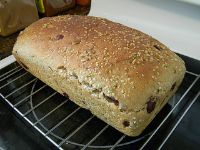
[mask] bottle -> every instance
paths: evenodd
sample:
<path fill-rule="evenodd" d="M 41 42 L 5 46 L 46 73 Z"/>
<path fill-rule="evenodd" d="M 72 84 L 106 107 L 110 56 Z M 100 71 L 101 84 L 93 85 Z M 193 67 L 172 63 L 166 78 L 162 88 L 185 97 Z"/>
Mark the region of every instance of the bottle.
<path fill-rule="evenodd" d="M 76 0 L 76 4 L 83 6 L 89 6 L 91 2 L 91 0 Z"/>

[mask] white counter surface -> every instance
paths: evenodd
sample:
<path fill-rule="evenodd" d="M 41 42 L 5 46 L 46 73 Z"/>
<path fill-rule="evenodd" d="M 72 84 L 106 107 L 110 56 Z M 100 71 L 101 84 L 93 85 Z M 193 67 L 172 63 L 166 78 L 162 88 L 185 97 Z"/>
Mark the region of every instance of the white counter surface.
<path fill-rule="evenodd" d="M 140 30 L 152 36 L 160 41 L 166 45 L 174 51 L 187 56 L 200 60 L 200 6 L 192 4 L 174 0 L 93 0 L 92 3 L 91 10 L 89 15 L 103 17 L 126 25 Z"/>

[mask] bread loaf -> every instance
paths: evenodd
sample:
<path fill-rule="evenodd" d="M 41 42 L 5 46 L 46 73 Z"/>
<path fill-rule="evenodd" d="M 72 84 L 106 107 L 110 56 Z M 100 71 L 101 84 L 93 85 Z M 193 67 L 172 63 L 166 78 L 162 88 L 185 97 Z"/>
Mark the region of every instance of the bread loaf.
<path fill-rule="evenodd" d="M 89 110 L 95 115 L 113 127 L 127 135 L 132 136 L 137 136 L 143 131 L 175 92 L 181 83 L 185 73 L 185 66 L 183 61 L 175 53 L 171 51 L 164 45 L 150 36 L 139 31 L 111 21 L 102 18 L 86 16 L 73 16 L 68 15 L 49 18 L 44 18 L 34 23 L 25 29 L 18 37 L 13 50 L 13 54 L 21 65 L 28 71 L 44 82 L 48 85 L 80 106 Z"/>

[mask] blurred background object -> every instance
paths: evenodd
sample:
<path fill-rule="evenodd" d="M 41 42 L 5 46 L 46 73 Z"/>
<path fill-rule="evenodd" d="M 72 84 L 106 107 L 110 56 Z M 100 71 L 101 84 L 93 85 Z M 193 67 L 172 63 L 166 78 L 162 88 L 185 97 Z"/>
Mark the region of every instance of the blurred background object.
<path fill-rule="evenodd" d="M 52 16 L 58 14 L 60 12 L 68 10 L 70 8 L 74 7 L 75 5 L 75 0 L 55 0 L 57 1 L 53 0 L 36 0 L 36 2 L 39 13 L 44 14 L 44 16 Z"/>
<path fill-rule="evenodd" d="M 0 0 L 0 35 L 5 36 L 9 35 L 19 30 L 20 30 L 29 25 L 35 21 L 39 19 L 36 6 L 34 0 Z"/>
<path fill-rule="evenodd" d="M 86 6 L 90 5 L 91 1 L 92 0 L 76 0 L 76 2 L 77 4 L 82 6 Z"/>

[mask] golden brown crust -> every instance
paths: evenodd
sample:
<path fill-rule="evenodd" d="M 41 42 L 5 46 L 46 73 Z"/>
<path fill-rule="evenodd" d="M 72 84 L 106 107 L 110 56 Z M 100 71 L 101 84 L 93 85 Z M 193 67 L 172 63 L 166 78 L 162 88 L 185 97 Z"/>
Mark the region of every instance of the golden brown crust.
<path fill-rule="evenodd" d="M 75 102 L 83 107 L 91 110 L 96 115 L 119 130 L 129 135 L 134 136 L 139 134 L 149 123 L 153 119 L 155 115 L 164 105 L 180 84 L 184 76 L 185 70 L 184 62 L 179 57 L 158 41 L 147 35 L 139 31 L 105 19 L 95 17 L 81 16 L 62 16 L 42 19 L 34 23 L 23 31 L 18 38 L 13 51 L 14 56 L 20 61 L 27 65 L 29 71 L 61 93 L 61 88 L 53 83 L 58 78 L 66 81 L 66 83 L 71 85 L 77 90 L 69 90 L 67 84 L 62 88 Z M 102 114 L 95 108 L 88 108 L 89 104 L 94 105 L 102 105 L 102 109 L 107 109 L 107 111 L 113 111 L 116 113 L 105 118 L 106 114 Z M 48 77 L 42 71 L 48 71 L 49 66 L 51 70 L 50 74 L 56 78 L 50 82 L 44 78 Z M 115 119 L 112 118 L 116 115 L 120 116 L 121 120 L 125 120 L 124 124 L 130 127 L 129 129 L 118 124 L 123 124 Z M 81 97 L 80 93 L 87 98 L 91 99 L 91 103 L 85 98 L 86 104 L 82 105 L 80 101 Z M 134 122 L 134 118 L 139 121 L 137 131 L 131 127 Z M 126 122 L 126 118 L 129 121 L 130 125 Z M 33 64 L 36 69 L 38 65 L 38 70 L 33 68 Z M 98 101 L 93 103 L 92 99 Z"/>

